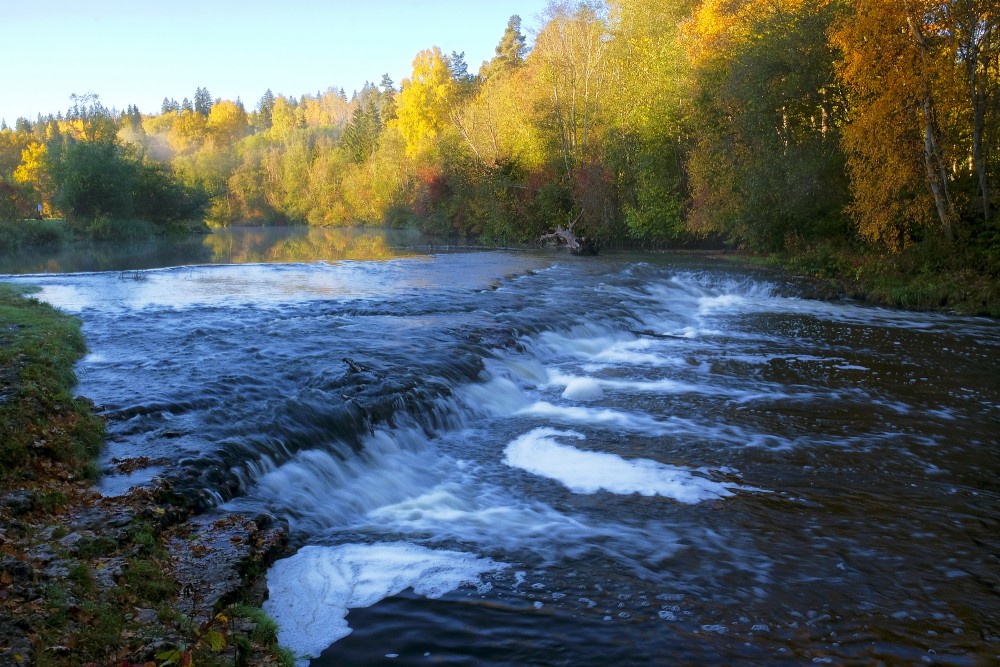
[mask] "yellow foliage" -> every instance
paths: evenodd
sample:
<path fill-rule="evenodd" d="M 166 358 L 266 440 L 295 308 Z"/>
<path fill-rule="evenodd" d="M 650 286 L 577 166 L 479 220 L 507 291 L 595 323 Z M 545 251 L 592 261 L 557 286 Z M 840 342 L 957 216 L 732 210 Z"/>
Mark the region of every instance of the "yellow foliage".
<path fill-rule="evenodd" d="M 545 149 L 534 117 L 538 99 L 544 97 L 544 93 L 539 93 L 534 77 L 534 72 L 528 67 L 497 73 L 484 83 L 478 95 L 461 109 L 456 118 L 460 132 L 475 155 L 486 165 L 493 165 L 504 162 L 516 161 L 529 168 L 541 166 L 545 158 Z"/>
<path fill-rule="evenodd" d="M 431 49 L 422 51 L 414 58 L 412 77 L 402 81 L 401 90 L 397 98 L 397 116 L 394 122 L 406 142 L 407 154 L 413 157 L 432 150 L 434 139 L 450 124 L 454 97 L 457 91 L 447 64 L 439 48 L 435 46 Z"/>
<path fill-rule="evenodd" d="M 249 130 L 249 124 L 247 114 L 242 108 L 232 101 L 224 100 L 213 105 L 209 113 L 206 125 L 211 141 L 217 146 L 227 146 L 234 143 L 247 134 Z"/>
<path fill-rule="evenodd" d="M 272 125 L 269 132 L 274 136 L 282 140 L 288 140 L 294 132 L 305 126 L 304 114 L 302 109 L 292 101 L 283 96 L 277 96 L 272 111 Z"/>
<path fill-rule="evenodd" d="M 182 113 L 173 117 L 169 133 L 169 142 L 172 149 L 179 154 L 187 153 L 195 150 L 203 144 L 206 137 L 207 127 L 207 122 L 205 117 L 199 113 L 184 110 Z"/>
<path fill-rule="evenodd" d="M 46 145 L 38 142 L 33 142 L 24 149 L 21 154 L 21 162 L 14 171 L 13 175 L 16 182 L 32 184 L 37 188 L 41 179 L 45 176 L 46 170 L 45 163 L 48 152 Z"/>
<path fill-rule="evenodd" d="M 852 109 L 852 120 L 843 130 L 843 143 L 848 156 L 854 202 L 851 210 L 863 237 L 897 251 L 907 244 L 912 226 L 932 224 L 935 201 L 931 194 L 927 147 L 931 144 L 939 158 L 947 160 L 956 148 L 939 144 L 939 123 L 960 122 L 963 113 L 956 87 L 957 55 L 947 48 L 947 41 L 928 38 L 938 27 L 926 23 L 942 3 L 923 0 L 900 2 L 893 0 L 856 0 L 853 12 L 830 37 L 844 54 L 837 73 L 849 96 Z M 933 178 L 942 189 L 948 186 L 935 174 Z M 928 118 L 928 112 L 936 112 L 933 124 Z"/>

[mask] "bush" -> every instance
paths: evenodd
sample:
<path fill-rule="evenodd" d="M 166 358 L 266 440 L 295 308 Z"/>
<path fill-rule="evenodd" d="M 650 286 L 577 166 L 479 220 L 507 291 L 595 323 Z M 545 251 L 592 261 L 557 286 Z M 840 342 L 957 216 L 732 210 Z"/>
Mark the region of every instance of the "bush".
<path fill-rule="evenodd" d="M 0 221 L 0 252 L 15 252 L 28 248 L 57 248 L 64 244 L 69 238 L 69 230 L 63 221 L 57 220 L 24 220 L 22 221 Z"/>

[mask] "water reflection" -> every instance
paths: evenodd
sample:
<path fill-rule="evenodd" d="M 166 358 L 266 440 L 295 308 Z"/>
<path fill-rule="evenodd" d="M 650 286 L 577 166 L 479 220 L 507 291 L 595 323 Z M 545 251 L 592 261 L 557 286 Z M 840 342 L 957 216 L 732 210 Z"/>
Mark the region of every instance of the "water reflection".
<path fill-rule="evenodd" d="M 179 239 L 159 239 L 132 244 L 88 242 L 75 243 L 58 249 L 33 249 L 19 252 L 0 254 L 0 274 L 41 274 L 136 270 L 202 264 L 232 264 L 274 262 L 298 262 L 350 260 L 378 260 L 411 255 L 407 248 L 420 242 L 419 233 L 409 230 L 295 227 L 238 227 L 217 230 L 210 234 Z"/>

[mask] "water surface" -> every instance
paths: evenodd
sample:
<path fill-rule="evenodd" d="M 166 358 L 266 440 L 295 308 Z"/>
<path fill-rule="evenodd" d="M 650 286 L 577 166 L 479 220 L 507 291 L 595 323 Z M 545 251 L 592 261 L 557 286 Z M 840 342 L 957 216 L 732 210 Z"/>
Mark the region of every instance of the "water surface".
<path fill-rule="evenodd" d="M 390 256 L 383 259 L 237 264 L 22 277 L 42 287 L 41 297 L 82 317 L 91 352 L 79 366 L 79 392 L 94 399 L 110 422 L 104 462 L 143 455 L 158 462 L 129 476 L 109 472 L 100 483 L 109 495 L 163 475 L 216 512 L 267 512 L 289 526 L 294 552 L 268 572 L 269 610 L 280 622 L 282 640 L 315 665 L 366 664 L 572 665 L 589 664 L 989 664 L 1000 659 L 999 532 L 1000 328 L 990 320 L 799 299 L 793 287 L 701 259 L 661 256 L 572 257 L 560 254 L 485 252 Z"/>

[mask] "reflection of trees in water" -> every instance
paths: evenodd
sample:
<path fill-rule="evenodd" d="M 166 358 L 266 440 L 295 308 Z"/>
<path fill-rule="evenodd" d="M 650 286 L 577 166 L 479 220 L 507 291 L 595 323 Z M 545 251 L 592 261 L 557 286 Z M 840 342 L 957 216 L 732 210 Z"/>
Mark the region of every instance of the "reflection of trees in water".
<path fill-rule="evenodd" d="M 212 252 L 212 261 L 230 263 L 283 262 L 351 259 L 360 260 L 389 259 L 404 254 L 390 246 L 386 231 L 348 228 L 319 228 L 311 227 L 294 229 L 266 228 L 220 230 L 204 238 L 204 246 Z"/>
<path fill-rule="evenodd" d="M 20 249 L 15 253 L 0 254 L 0 273 L 22 274 L 29 273 L 67 273 L 89 271 L 112 271 L 135 270 L 209 263 L 212 259 L 200 236 L 180 239 L 158 239 L 134 243 L 99 242 L 81 241 L 66 244 L 58 248 L 38 248 Z"/>
<path fill-rule="evenodd" d="M 163 267 L 218 263 L 303 262 L 325 260 L 381 260 L 410 254 L 392 246 L 415 241 L 401 237 L 399 230 L 300 227 L 286 228 L 246 228 L 221 229 L 212 234 L 178 239 L 161 239 L 133 244 L 84 242 L 69 244 L 56 250 L 20 250 L 16 253 L 0 253 L 0 274 L 48 273 L 139 270 Z"/>

